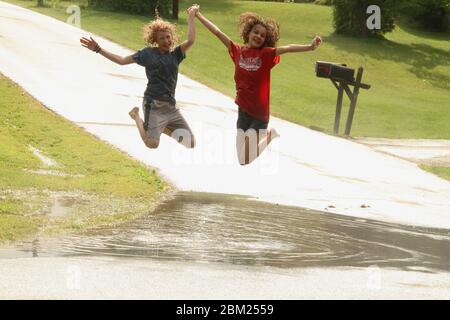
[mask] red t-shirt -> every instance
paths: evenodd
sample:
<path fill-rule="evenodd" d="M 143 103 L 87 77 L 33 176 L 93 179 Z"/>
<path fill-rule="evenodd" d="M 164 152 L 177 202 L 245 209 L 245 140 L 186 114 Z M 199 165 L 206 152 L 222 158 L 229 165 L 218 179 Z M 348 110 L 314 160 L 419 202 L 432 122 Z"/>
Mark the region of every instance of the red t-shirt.
<path fill-rule="evenodd" d="M 245 47 L 232 42 L 229 53 L 235 65 L 235 79 L 237 92 L 235 101 L 237 105 L 254 118 L 264 121 L 268 121 L 270 112 L 269 108 L 270 88 L 270 71 L 280 60 L 280 56 L 276 56 L 276 48 L 271 47 L 267 47 L 256 49 Z"/>

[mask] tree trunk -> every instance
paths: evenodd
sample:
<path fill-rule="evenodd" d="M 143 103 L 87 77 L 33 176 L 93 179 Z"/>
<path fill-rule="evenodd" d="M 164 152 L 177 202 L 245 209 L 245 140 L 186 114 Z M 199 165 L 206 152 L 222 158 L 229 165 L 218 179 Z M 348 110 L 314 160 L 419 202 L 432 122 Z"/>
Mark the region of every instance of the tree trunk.
<path fill-rule="evenodd" d="M 178 19 L 179 11 L 179 0 L 173 0 L 172 3 L 173 3 L 172 6 L 172 14 L 174 19 Z"/>
<path fill-rule="evenodd" d="M 44 6 L 44 0 L 38 0 L 37 3 L 37 5 L 41 7 Z"/>

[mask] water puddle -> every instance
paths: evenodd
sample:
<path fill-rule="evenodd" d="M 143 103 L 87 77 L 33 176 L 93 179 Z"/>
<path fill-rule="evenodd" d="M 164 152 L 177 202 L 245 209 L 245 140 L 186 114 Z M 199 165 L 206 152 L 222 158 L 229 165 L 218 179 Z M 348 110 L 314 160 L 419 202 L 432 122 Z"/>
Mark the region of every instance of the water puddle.
<path fill-rule="evenodd" d="M 150 259 L 208 263 L 220 263 L 251 266 L 269 266 L 283 268 L 306 267 L 366 267 L 370 266 L 387 267 L 425 272 L 450 271 L 450 230 L 406 226 L 343 216 L 293 207 L 275 205 L 252 200 L 238 196 L 198 193 L 180 193 L 175 198 L 160 205 L 156 211 L 125 225 L 115 228 L 94 229 L 81 235 L 72 235 L 54 239 L 36 239 L 32 242 L 17 243 L 14 247 L 0 249 L 0 258 L 76 256 L 119 256 L 146 258 Z"/>
<path fill-rule="evenodd" d="M 49 210 L 48 216 L 53 217 L 63 217 L 67 215 L 72 209 L 73 211 L 73 207 L 82 202 L 75 198 L 69 197 L 54 197 L 51 204 L 50 211 Z"/>

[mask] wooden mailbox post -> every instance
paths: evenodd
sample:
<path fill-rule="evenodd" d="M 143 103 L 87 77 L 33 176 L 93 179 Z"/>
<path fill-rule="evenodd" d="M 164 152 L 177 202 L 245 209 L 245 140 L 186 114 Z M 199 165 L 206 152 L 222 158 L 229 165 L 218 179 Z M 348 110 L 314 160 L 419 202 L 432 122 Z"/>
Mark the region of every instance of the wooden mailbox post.
<path fill-rule="evenodd" d="M 365 89 L 370 89 L 371 86 L 367 84 L 361 83 L 363 72 L 363 68 L 359 67 L 355 82 L 348 82 L 344 80 L 329 78 L 338 91 L 338 95 L 336 107 L 336 111 L 334 127 L 334 133 L 338 135 L 339 129 L 340 121 L 342 106 L 343 95 L 343 91 L 345 91 L 350 100 L 350 107 L 347 119 L 345 130 L 345 135 L 348 136 L 350 135 L 351 128 L 356 107 L 357 100 L 359 93 L 360 88 Z M 354 86 L 353 92 L 350 90 L 349 86 Z M 339 82 L 339 85 L 336 83 Z"/>
<path fill-rule="evenodd" d="M 370 85 L 362 83 L 363 70 L 362 66 L 358 68 L 356 79 L 353 81 L 354 70 L 348 68 L 344 65 L 335 64 L 324 62 L 317 62 L 316 70 L 317 76 L 327 78 L 329 78 L 338 91 L 334 128 L 334 133 L 338 135 L 342 108 L 343 96 L 344 90 L 350 100 L 350 106 L 345 129 L 345 135 L 349 137 L 351 128 L 355 111 L 360 88 L 365 89 L 370 89 Z M 353 85 L 353 92 L 349 87 Z"/>

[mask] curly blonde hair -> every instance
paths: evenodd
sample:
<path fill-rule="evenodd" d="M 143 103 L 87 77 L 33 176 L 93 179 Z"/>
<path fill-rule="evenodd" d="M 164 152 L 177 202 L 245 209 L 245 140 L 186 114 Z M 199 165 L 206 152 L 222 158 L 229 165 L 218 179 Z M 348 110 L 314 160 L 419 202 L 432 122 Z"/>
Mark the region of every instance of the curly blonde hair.
<path fill-rule="evenodd" d="M 157 15 L 155 20 L 147 24 L 143 28 L 143 35 L 145 43 L 151 46 L 157 46 L 157 33 L 162 31 L 171 33 L 172 38 L 172 42 L 174 45 L 179 42 L 179 38 L 176 29 L 176 25 L 170 22 L 166 21 L 162 19 Z"/>
<path fill-rule="evenodd" d="M 256 14 L 251 12 L 247 12 L 240 15 L 239 22 L 239 33 L 245 44 L 247 44 L 249 40 L 249 35 L 254 26 L 259 25 L 263 26 L 266 29 L 267 33 L 265 41 L 262 47 L 275 47 L 277 42 L 280 37 L 280 29 L 278 23 L 274 20 L 270 18 L 263 18 Z"/>

